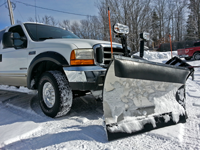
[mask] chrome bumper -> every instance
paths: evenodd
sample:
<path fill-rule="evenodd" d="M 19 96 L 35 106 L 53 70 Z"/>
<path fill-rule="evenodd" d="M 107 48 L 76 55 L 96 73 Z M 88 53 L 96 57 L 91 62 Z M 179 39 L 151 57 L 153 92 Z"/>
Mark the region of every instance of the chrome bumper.
<path fill-rule="evenodd" d="M 95 71 L 93 72 L 100 71 L 104 71 L 108 70 L 99 66 L 78 66 L 76 67 L 63 67 L 63 69 L 67 77 L 69 82 L 87 82 L 87 78 L 85 72 L 88 71 Z"/>
<path fill-rule="evenodd" d="M 74 90 L 85 90 L 83 91 L 90 90 L 102 90 L 104 81 L 105 73 L 107 69 L 103 68 L 99 66 L 78 66 L 76 67 L 63 67 L 63 69 L 67 78 L 69 82 L 69 84 L 73 91 Z"/>
<path fill-rule="evenodd" d="M 180 59 L 181 58 L 189 57 L 189 55 L 179 55 Z"/>

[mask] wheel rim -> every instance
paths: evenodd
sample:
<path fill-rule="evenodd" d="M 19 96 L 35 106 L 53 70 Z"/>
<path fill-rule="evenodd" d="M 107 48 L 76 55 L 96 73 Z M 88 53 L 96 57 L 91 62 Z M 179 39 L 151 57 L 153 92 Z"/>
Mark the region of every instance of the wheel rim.
<path fill-rule="evenodd" d="M 196 54 L 195 57 L 196 60 L 200 60 L 200 54 Z"/>
<path fill-rule="evenodd" d="M 55 91 L 51 83 L 50 82 L 46 82 L 43 87 L 43 98 L 44 102 L 48 108 L 52 108 L 54 106 L 55 102 Z"/>

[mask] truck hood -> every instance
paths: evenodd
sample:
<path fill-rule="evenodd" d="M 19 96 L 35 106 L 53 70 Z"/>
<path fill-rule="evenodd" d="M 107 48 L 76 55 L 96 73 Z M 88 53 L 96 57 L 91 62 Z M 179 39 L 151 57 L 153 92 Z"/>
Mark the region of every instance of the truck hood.
<path fill-rule="evenodd" d="M 97 40 L 87 39 L 48 39 L 43 41 L 40 43 L 44 43 L 45 45 L 49 43 L 50 45 L 50 43 L 53 44 L 53 43 L 56 44 L 56 45 L 60 43 L 61 44 L 67 44 L 71 45 L 72 44 L 76 46 L 76 47 L 80 49 L 81 48 L 93 48 L 94 45 L 99 44 L 110 44 L 110 42 L 106 41 Z M 113 41 L 113 44 L 122 45 L 119 43 L 114 43 Z"/>

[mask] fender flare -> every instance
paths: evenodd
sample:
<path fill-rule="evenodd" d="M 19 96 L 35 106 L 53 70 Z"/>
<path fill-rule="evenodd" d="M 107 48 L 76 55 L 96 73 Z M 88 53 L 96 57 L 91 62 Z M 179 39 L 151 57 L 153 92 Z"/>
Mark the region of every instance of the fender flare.
<path fill-rule="evenodd" d="M 31 89 L 31 80 L 33 68 L 39 63 L 43 61 L 50 61 L 56 63 L 58 65 L 65 66 L 69 66 L 69 64 L 67 60 L 60 54 L 56 52 L 46 51 L 48 52 L 45 52 L 41 53 L 34 58 L 31 62 L 28 69 L 27 78 L 27 88 Z"/>

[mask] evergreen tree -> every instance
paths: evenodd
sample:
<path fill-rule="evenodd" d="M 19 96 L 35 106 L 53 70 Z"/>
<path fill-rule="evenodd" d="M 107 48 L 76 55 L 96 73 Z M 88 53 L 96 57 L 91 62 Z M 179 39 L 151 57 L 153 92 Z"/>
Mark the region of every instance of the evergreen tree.
<path fill-rule="evenodd" d="M 200 39 L 200 1 L 198 0 L 190 0 L 189 6 L 188 8 L 190 11 L 190 15 L 188 16 L 187 27 L 187 34 L 185 39 L 188 40 L 193 40 Z"/>
<path fill-rule="evenodd" d="M 194 40 L 198 38 L 197 35 L 197 31 L 195 29 L 195 24 L 193 15 L 190 14 L 188 17 L 187 24 L 186 28 L 187 26 L 187 34 L 185 38 L 185 40 Z"/>

